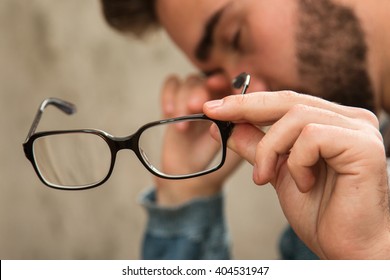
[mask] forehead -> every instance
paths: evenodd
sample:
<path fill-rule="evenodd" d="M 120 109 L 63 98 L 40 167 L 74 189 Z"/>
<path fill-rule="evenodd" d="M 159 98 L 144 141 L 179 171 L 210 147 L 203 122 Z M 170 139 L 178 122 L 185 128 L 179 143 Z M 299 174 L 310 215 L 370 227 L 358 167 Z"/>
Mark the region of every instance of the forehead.
<path fill-rule="evenodd" d="M 205 26 L 209 19 L 219 10 L 232 0 L 157 0 L 156 2 L 157 14 L 162 25 L 171 38 L 178 46 L 181 49 L 188 55 L 190 59 L 195 60 L 194 55 L 195 49 L 201 38 L 205 28 Z"/>

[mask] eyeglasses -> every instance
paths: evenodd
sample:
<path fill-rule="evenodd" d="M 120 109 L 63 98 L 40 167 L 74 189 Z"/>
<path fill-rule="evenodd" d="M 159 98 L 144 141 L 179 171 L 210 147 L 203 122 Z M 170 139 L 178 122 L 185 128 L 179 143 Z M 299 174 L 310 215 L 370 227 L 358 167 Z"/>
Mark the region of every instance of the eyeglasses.
<path fill-rule="evenodd" d="M 227 141 L 232 131 L 233 123 L 224 121 L 220 121 L 212 119 L 203 114 L 198 114 L 162 120 L 148 123 L 139 128 L 134 134 L 124 137 L 115 137 L 102 130 L 92 129 L 63 130 L 35 132 L 45 108 L 52 105 L 69 115 L 76 113 L 76 108 L 73 104 L 57 98 L 48 98 L 41 103 L 23 146 L 26 157 L 31 162 L 36 173 L 41 181 L 46 185 L 55 189 L 76 190 L 92 188 L 103 184 L 108 180 L 113 170 L 117 153 L 123 149 L 129 149 L 133 151 L 146 169 L 156 176 L 167 179 L 183 179 L 196 177 L 216 171 L 223 166 L 226 156 Z M 170 141 L 164 137 L 167 130 L 177 129 L 177 123 L 186 122 L 187 129 L 181 137 L 189 143 L 193 141 L 201 141 L 202 150 L 196 151 L 198 156 L 204 159 L 201 163 L 193 160 L 190 156 L 181 158 L 175 169 L 169 169 L 162 159 L 179 160 L 163 154 L 164 141 Z M 233 88 L 242 88 L 241 94 L 245 94 L 250 81 L 250 76 L 243 72 L 233 80 Z M 220 137 L 216 140 L 208 131 L 213 124 L 218 128 Z M 188 150 L 194 145 L 188 145 Z"/>

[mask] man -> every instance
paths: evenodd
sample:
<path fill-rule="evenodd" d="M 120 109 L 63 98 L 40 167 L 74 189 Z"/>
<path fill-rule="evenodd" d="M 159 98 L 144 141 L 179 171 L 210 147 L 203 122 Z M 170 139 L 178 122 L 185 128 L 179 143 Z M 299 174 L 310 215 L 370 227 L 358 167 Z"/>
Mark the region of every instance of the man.
<path fill-rule="evenodd" d="M 253 166 L 253 180 L 258 186 L 269 182 L 275 187 L 282 208 L 293 230 L 289 230 L 282 240 L 284 258 L 358 259 L 365 258 L 390 259 L 390 220 L 385 150 L 375 114 L 390 110 L 390 29 L 388 22 L 390 14 L 390 1 L 336 0 L 274 0 L 217 0 L 161 0 L 149 1 L 103 0 L 104 13 L 108 22 L 119 30 L 141 35 L 154 27 L 162 26 L 174 42 L 203 73 L 205 77 L 192 76 L 182 82 L 176 77 L 168 78 L 162 92 L 162 107 L 166 117 L 182 115 L 203 111 L 211 118 L 233 121 L 236 125 L 228 146 Z M 144 246 L 145 258 L 229 258 L 225 236 L 220 190 L 224 181 L 239 162 L 233 155 L 219 172 L 191 180 L 181 181 L 156 180 L 156 192 L 147 195 L 144 204 L 149 211 L 150 218 Z M 251 93 L 244 96 L 231 95 L 230 80 L 244 70 L 252 75 Z M 271 125 L 266 134 L 257 127 Z M 176 147 L 166 147 L 173 154 Z M 300 242 L 296 235 L 306 244 L 310 251 Z"/>

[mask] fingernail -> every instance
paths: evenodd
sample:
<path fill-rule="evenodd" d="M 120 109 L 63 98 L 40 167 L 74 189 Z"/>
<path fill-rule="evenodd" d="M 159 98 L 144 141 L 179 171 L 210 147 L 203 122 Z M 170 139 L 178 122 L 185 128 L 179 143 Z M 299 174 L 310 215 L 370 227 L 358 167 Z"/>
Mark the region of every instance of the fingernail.
<path fill-rule="evenodd" d="M 211 109 L 213 108 L 220 107 L 223 103 L 223 99 L 217 99 L 219 100 L 214 100 L 206 102 L 205 105 L 207 107 Z"/>

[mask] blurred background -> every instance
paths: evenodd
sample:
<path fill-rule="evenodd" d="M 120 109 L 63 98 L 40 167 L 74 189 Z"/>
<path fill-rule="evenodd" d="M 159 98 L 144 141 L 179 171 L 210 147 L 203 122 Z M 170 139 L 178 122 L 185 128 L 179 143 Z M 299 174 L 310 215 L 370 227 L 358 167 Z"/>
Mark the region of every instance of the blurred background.
<path fill-rule="evenodd" d="M 53 108 L 48 107 L 37 130 L 84 128 L 98 128 L 118 136 L 129 135 L 146 122 L 160 119 L 159 100 L 159 90 L 166 76 L 171 73 L 179 73 L 184 76 L 194 70 L 161 32 L 143 41 L 137 41 L 115 32 L 106 25 L 101 14 L 100 2 L 96 0 L 1 0 L 0 5 L 0 126 L 1 130 L 0 147 L 0 259 L 138 259 L 146 217 L 145 213 L 138 203 L 139 194 L 152 185 L 152 178 L 132 153 L 119 153 L 113 175 L 107 183 L 96 189 L 72 192 L 49 189 L 41 183 L 23 153 L 22 146 L 40 102 L 47 97 L 58 97 L 76 104 L 78 108 L 77 114 L 70 117 Z M 227 195 L 226 210 L 232 241 L 234 259 L 278 259 L 278 239 L 286 223 L 272 187 L 268 186 L 259 187 L 253 184 L 251 166 L 245 164 L 228 180 L 225 190 Z"/>

